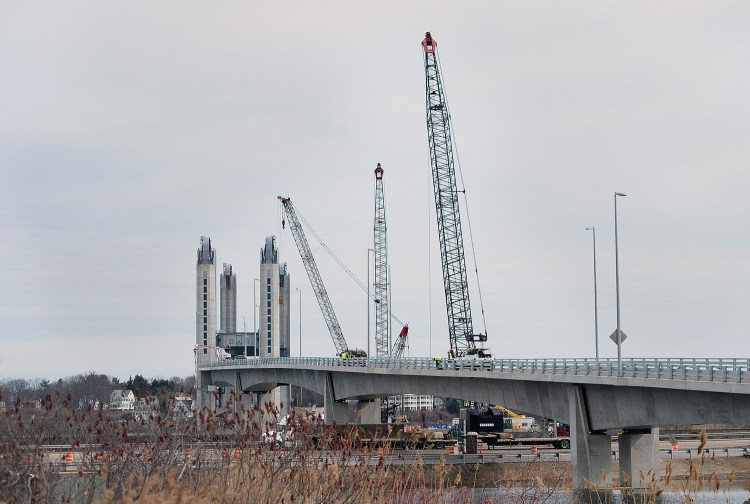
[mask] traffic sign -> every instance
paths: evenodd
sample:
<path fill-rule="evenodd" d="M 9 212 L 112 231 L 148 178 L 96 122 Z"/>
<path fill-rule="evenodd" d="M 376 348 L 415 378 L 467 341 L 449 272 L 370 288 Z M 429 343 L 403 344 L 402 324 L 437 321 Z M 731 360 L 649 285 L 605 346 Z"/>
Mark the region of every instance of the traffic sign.
<path fill-rule="evenodd" d="M 610 336 L 610 339 L 616 344 L 618 343 L 617 334 L 617 330 L 616 328 Z M 621 334 L 621 343 L 623 342 L 627 339 L 627 335 L 623 332 L 625 331 L 620 330 Z"/>

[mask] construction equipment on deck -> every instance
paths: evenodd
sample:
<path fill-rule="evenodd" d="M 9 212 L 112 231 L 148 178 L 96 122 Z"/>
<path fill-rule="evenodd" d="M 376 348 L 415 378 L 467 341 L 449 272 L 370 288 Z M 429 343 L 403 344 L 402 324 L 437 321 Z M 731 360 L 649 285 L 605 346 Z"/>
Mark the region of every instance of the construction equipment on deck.
<path fill-rule="evenodd" d="M 293 205 L 290 199 L 278 196 L 284 210 L 285 215 L 289 222 L 289 226 L 299 251 L 301 258 L 306 270 L 313 290 L 315 294 L 333 341 L 338 356 L 347 357 L 367 357 L 367 353 L 362 350 L 350 350 L 344 337 L 311 251 L 303 229 Z"/>
<path fill-rule="evenodd" d="M 441 77 L 437 53 L 437 44 L 428 31 L 422 43 L 426 78 L 426 104 L 428 137 L 443 275 L 451 350 L 456 358 L 468 356 L 488 357 L 489 353 L 477 347 L 476 342 L 482 343 L 487 340 L 487 334 L 475 334 L 473 328 L 464 246 L 460 216 L 457 182 L 454 168 L 453 137 L 444 87 Z"/>
<path fill-rule="evenodd" d="M 525 415 L 521 415 L 510 410 L 500 405 L 493 405 L 494 408 L 496 408 L 501 411 L 506 415 L 513 418 L 521 418 Z"/>
<path fill-rule="evenodd" d="M 403 327 L 400 333 L 395 342 L 391 351 L 391 358 L 399 359 L 402 357 L 404 349 L 406 348 L 408 341 L 408 324 L 403 326 Z"/>
<path fill-rule="evenodd" d="M 375 329 L 376 357 L 381 358 L 389 358 L 390 350 L 390 311 L 388 285 L 387 242 L 387 234 L 383 180 L 384 171 L 378 162 L 375 172 L 375 203 L 374 226 L 374 273 Z"/>

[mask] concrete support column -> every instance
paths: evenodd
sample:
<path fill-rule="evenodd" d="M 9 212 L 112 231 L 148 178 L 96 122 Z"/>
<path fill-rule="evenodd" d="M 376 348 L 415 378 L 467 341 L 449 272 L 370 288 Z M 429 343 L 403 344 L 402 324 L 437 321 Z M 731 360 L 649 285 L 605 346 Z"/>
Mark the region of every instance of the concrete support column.
<path fill-rule="evenodd" d="M 209 392 L 208 388 L 211 380 L 210 373 L 196 371 L 196 410 L 199 411 L 203 408 L 206 407 L 210 409 L 215 409 L 215 406 L 213 398 L 213 393 Z"/>
<path fill-rule="evenodd" d="M 235 392 L 235 411 L 241 411 L 243 404 L 246 410 L 247 409 L 251 408 L 253 403 L 253 395 L 250 393 L 243 393 L 242 371 L 237 371 L 236 373 L 234 390 Z"/>
<path fill-rule="evenodd" d="M 659 480 L 660 470 L 659 445 L 659 428 L 655 427 L 635 430 L 627 428 L 618 438 L 619 443 L 620 463 L 619 467 L 620 485 L 637 490 L 645 490 L 655 480 Z"/>
<path fill-rule="evenodd" d="M 376 399 L 372 401 L 359 401 L 357 404 L 357 413 L 356 424 L 381 424 L 381 399 Z"/>
<path fill-rule="evenodd" d="M 570 414 L 571 453 L 572 489 L 585 489 L 587 484 L 592 484 L 599 490 L 606 492 L 611 479 L 612 467 L 612 461 L 611 438 L 605 433 L 590 431 L 587 411 L 582 386 L 572 386 L 568 389 Z"/>
<path fill-rule="evenodd" d="M 348 423 L 348 403 L 344 401 L 340 402 L 336 402 L 335 392 L 333 388 L 332 378 L 330 373 L 326 373 L 326 378 L 324 400 L 324 409 L 325 425 L 333 425 L 334 421 L 338 424 L 343 424 Z"/>

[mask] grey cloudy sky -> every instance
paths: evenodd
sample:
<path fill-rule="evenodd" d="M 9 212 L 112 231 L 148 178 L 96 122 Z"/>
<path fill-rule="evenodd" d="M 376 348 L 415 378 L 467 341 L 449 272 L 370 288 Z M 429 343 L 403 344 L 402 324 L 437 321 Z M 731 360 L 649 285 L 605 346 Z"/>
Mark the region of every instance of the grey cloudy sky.
<path fill-rule="evenodd" d="M 597 227 L 601 355 L 615 357 L 617 348 L 606 338 L 615 327 L 613 191 L 628 193 L 618 204 L 624 357 L 750 356 L 747 315 L 750 296 L 750 232 L 748 199 L 750 154 L 750 5 L 746 2 L 534 2 L 348 2 L 146 1 L 108 2 L 71 0 L 64 2 L 0 2 L 0 149 L 3 282 L 0 291 L 0 377 L 60 377 L 93 370 L 114 375 L 183 376 L 193 373 L 195 252 L 201 235 L 211 236 L 220 263 L 232 262 L 241 288 L 238 311 L 252 328 L 252 288 L 265 235 L 276 234 L 294 286 L 302 289 L 303 353 L 328 356 L 335 352 L 289 231 L 281 230 L 277 195 L 287 195 L 341 259 L 363 279 L 372 235 L 374 168 L 379 161 L 384 169 L 394 313 L 410 324 L 411 356 L 445 353 L 449 345 L 435 236 L 424 106 L 424 72 L 420 42 L 430 29 L 438 44 L 469 203 L 490 345 L 497 357 L 591 357 L 594 353 L 592 245 L 587 226 Z M 349 345 L 366 347 L 365 296 L 316 243 L 311 244 Z M 297 355 L 298 304 L 292 304 L 293 355 Z M 473 312 L 480 314 L 475 280 L 471 277 Z"/>

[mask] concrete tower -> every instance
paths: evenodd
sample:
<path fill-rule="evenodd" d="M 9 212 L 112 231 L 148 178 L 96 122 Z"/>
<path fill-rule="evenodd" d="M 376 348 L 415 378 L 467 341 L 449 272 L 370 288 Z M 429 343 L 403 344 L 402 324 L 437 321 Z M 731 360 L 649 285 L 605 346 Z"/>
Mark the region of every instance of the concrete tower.
<path fill-rule="evenodd" d="M 279 344 L 281 357 L 290 357 L 290 305 L 290 288 L 289 275 L 287 271 L 287 263 L 282 263 L 279 267 L 279 302 L 280 306 L 279 313 Z"/>
<path fill-rule="evenodd" d="M 268 236 L 260 254 L 260 268 L 259 337 L 260 357 L 289 357 L 290 347 L 290 308 L 289 304 L 290 280 L 285 264 L 279 264 L 279 253 L 276 243 L 275 236 Z M 271 391 L 268 399 L 274 402 L 277 407 L 283 403 L 283 414 L 288 413 L 289 397 L 289 389 L 285 385 Z"/>
<path fill-rule="evenodd" d="M 217 322 L 216 305 L 216 277 L 215 250 L 211 246 L 210 237 L 201 236 L 201 245 L 197 252 L 196 283 L 196 332 L 197 358 L 202 361 L 207 360 L 217 360 L 216 352 L 212 351 L 216 345 Z"/>
<path fill-rule="evenodd" d="M 236 333 L 237 293 L 236 276 L 232 271 L 232 265 L 228 263 L 223 263 L 223 272 L 220 278 L 220 294 L 221 322 L 220 326 L 221 332 L 231 334 Z"/>

